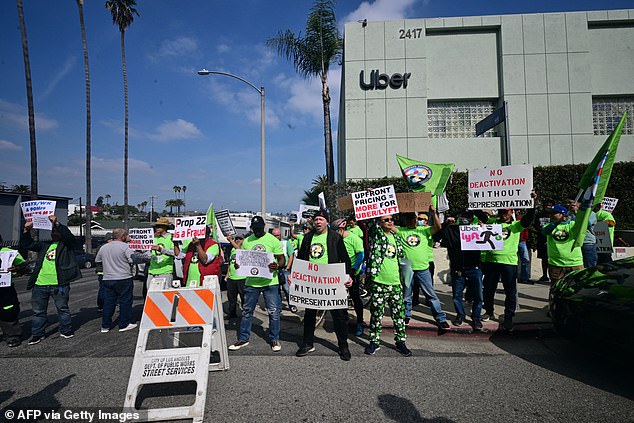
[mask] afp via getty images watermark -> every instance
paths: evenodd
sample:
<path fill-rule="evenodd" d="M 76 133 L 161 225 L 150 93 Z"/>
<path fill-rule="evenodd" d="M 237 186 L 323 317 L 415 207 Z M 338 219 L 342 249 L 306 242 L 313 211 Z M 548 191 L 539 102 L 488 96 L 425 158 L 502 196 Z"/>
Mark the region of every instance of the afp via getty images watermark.
<path fill-rule="evenodd" d="M 94 423 L 98 422 L 103 423 L 122 423 L 148 420 L 146 410 L 140 410 L 116 408 L 63 408 L 5 408 L 0 414 L 5 422 L 58 422 L 81 423 Z"/>

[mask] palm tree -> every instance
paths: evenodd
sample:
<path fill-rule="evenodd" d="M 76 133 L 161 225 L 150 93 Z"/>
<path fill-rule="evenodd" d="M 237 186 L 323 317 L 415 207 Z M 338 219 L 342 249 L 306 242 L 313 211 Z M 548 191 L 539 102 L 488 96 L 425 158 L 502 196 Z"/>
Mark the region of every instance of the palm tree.
<path fill-rule="evenodd" d="M 177 207 L 177 215 L 180 215 L 180 211 L 181 207 L 185 204 L 183 200 L 181 199 L 175 199 L 172 204 L 173 204 L 174 207 Z"/>
<path fill-rule="evenodd" d="M 17 0 L 18 17 L 21 31 L 21 35 L 25 74 L 27 96 L 28 114 L 29 127 L 30 147 L 31 182 L 31 200 L 37 199 L 38 189 L 37 160 L 37 156 L 34 109 L 31 76 L 30 63 L 26 30 L 23 9 L 22 0 Z"/>
<path fill-rule="evenodd" d="M 29 191 L 29 187 L 28 185 L 20 184 L 18 185 L 14 185 L 12 189 L 13 192 L 20 193 L 28 193 Z"/>
<path fill-rule="evenodd" d="M 276 37 L 267 40 L 267 46 L 276 49 L 279 55 L 292 62 L 295 69 L 305 79 L 315 76 L 319 77 L 322 85 L 322 98 L 324 118 L 326 176 L 329 183 L 334 183 L 334 168 L 330 112 L 330 101 L 329 88 L 327 82 L 327 76 L 330 64 L 339 62 L 342 52 L 343 40 L 340 36 L 334 11 L 334 0 L 316 0 L 308 16 L 305 29 L 306 35 L 302 38 L 301 33 L 297 35 L 290 30 L 280 31 Z"/>
<path fill-rule="evenodd" d="M 169 214 L 172 215 L 173 213 L 173 208 L 175 205 L 176 200 L 174 199 L 170 199 L 165 201 L 165 206 L 170 208 L 170 210 Z"/>
<path fill-rule="evenodd" d="M 174 187 L 173 185 L 173 190 L 175 193 L 175 200 L 177 197 L 177 191 L 181 190 L 180 189 L 180 186 L 175 185 Z"/>
<path fill-rule="evenodd" d="M 128 227 L 128 98 L 127 75 L 125 55 L 125 32 L 132 23 L 135 15 L 139 16 L 138 12 L 135 8 L 136 4 L 136 0 L 106 0 L 105 7 L 111 12 L 113 23 L 119 27 L 121 48 L 123 76 L 124 90 L 125 113 L 124 134 L 124 226 L 126 230 Z"/>
<path fill-rule="evenodd" d="M 106 194 L 105 197 L 106 201 L 106 205 L 109 205 L 109 199 L 111 199 L 112 198 L 110 194 Z"/>
<path fill-rule="evenodd" d="M 185 195 L 187 188 L 187 186 L 182 186 L 181 189 L 182 187 L 183 195 L 183 206 L 186 207 L 186 195 Z"/>
<path fill-rule="evenodd" d="M 139 204 L 139 209 L 140 207 L 141 211 L 144 211 L 146 206 L 147 206 L 148 202 L 146 201 L 144 201 Z"/>
<path fill-rule="evenodd" d="M 91 206 L 91 125 L 90 80 L 88 54 L 84 21 L 83 6 L 83 0 L 77 0 L 81 32 L 85 72 L 86 106 L 86 205 L 86 223 L 85 240 L 86 252 L 92 253 L 91 230 L 91 223 L 92 217 Z"/>

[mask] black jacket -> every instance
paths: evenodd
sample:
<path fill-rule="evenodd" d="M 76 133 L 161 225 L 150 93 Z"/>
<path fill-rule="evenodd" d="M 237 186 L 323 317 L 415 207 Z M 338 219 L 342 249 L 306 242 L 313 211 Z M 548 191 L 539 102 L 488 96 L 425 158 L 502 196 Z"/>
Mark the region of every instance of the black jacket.
<path fill-rule="evenodd" d="M 339 234 L 331 229 L 328 228 L 327 239 L 328 263 L 345 263 L 346 273 L 352 277 L 354 277 L 355 272 L 351 265 L 350 259 L 344 244 L 343 239 Z M 308 261 L 310 257 L 309 256 L 310 246 L 315 232 L 311 232 L 304 236 L 303 240 L 296 258 Z"/>
<path fill-rule="evenodd" d="M 481 266 L 481 252 L 476 250 L 470 250 L 464 251 L 461 249 L 461 245 L 459 225 L 444 223 L 440 232 L 444 246 L 446 247 L 450 262 L 450 267 L 452 271 L 462 271 L 466 268 L 473 268 Z"/>
<path fill-rule="evenodd" d="M 82 275 L 75 258 L 75 254 L 73 249 L 75 242 L 75 238 L 67 227 L 58 223 L 55 229 L 60 232 L 62 238 L 56 250 L 55 262 L 57 274 L 58 285 L 63 286 L 69 285 L 73 281 L 80 279 Z M 37 261 L 33 273 L 30 278 L 27 285 L 27 289 L 32 289 L 36 281 L 40 271 L 48 249 L 53 241 L 41 242 L 37 242 L 32 239 L 30 231 L 22 233 L 20 241 L 20 249 L 30 250 L 38 253 Z"/>

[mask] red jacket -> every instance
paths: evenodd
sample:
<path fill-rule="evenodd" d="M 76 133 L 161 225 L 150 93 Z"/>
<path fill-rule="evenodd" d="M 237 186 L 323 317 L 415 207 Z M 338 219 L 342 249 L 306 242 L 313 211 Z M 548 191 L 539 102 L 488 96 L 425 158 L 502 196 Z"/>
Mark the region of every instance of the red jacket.
<path fill-rule="evenodd" d="M 198 261 L 198 268 L 200 272 L 200 281 L 201 283 L 206 275 L 217 275 L 220 281 L 221 265 L 221 255 L 219 255 L 210 262 L 205 265 L 200 261 Z M 190 265 L 197 247 L 190 243 L 187 250 L 183 267 L 183 275 L 185 279 L 187 276 Z M 201 241 L 202 247 L 205 252 L 206 252 L 208 248 L 218 243 L 211 238 L 207 238 Z M 187 285 L 188 280 L 183 282 Z"/>

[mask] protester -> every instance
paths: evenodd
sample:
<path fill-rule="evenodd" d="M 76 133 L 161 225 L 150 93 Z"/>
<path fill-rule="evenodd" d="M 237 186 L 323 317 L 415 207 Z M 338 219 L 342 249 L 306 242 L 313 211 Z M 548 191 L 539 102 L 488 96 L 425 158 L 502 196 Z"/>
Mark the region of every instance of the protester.
<path fill-rule="evenodd" d="M 611 245 L 614 246 L 614 231 L 616 224 L 614 217 L 611 213 L 603 209 L 600 203 L 594 207 L 594 209 L 596 216 L 598 222 L 606 221 L 608 224 L 609 233 L 611 241 Z M 608 263 L 612 261 L 612 253 L 597 253 L 597 263 L 600 264 Z"/>
<path fill-rule="evenodd" d="M 474 213 L 470 211 L 464 211 L 458 214 L 458 219 L 449 216 L 442 226 L 441 236 L 449 257 L 452 288 L 453 303 L 457 315 L 452 324 L 456 326 L 461 326 L 465 319 L 466 315 L 463 302 L 463 295 L 466 286 L 470 290 L 472 303 L 471 312 L 472 327 L 474 331 L 481 331 L 483 326 L 481 321 L 482 301 L 482 285 L 481 252 L 477 250 L 462 250 L 459 225 L 473 225 L 477 219 Z"/>
<path fill-rule="evenodd" d="M 347 231 L 348 231 L 359 237 L 359 238 L 363 240 L 364 236 L 363 230 L 358 226 L 356 218 L 354 214 L 352 214 L 348 216 L 346 220 L 347 224 Z"/>
<path fill-rule="evenodd" d="M 543 227 L 550 223 L 550 209 L 552 208 L 552 204 L 547 204 L 537 217 L 532 228 L 536 233 L 536 242 L 537 258 L 539 258 L 541 263 L 542 275 L 538 280 L 540 282 L 549 282 L 548 273 L 548 262 L 547 241 L 547 237 L 542 232 Z"/>
<path fill-rule="evenodd" d="M 99 284 L 97 298 L 97 312 L 102 314 L 103 310 L 104 298 L 104 293 L 105 289 L 103 283 L 103 268 L 102 263 L 96 263 L 96 273 L 98 277 L 98 282 Z M 110 243 L 114 238 L 112 232 L 108 232 L 104 237 L 105 243 Z"/>
<path fill-rule="evenodd" d="M 297 257 L 299 259 L 321 264 L 345 263 L 346 272 L 349 276 L 345 284 L 347 288 L 351 287 L 354 275 L 348 254 L 342 237 L 336 232 L 328 227 L 329 216 L 326 210 L 320 209 L 313 218 L 314 230 L 304 236 Z M 338 352 L 341 359 L 348 362 L 351 358 L 347 340 L 347 308 L 329 310 L 333 319 L 338 345 Z M 302 357 L 314 351 L 314 335 L 317 309 L 305 308 L 304 323 L 303 343 L 296 353 L 297 357 Z"/>
<path fill-rule="evenodd" d="M 27 284 L 27 289 L 32 289 L 31 301 L 34 316 L 32 320 L 32 337 L 28 345 L 37 344 L 45 338 L 45 328 L 47 324 L 47 310 L 50 297 L 54 301 L 57 311 L 59 323 L 59 330 L 61 337 L 68 339 L 74 337 L 70 310 L 68 305 L 70 288 L 70 283 L 81 278 L 81 273 L 74 254 L 75 239 L 69 229 L 58 221 L 56 215 L 50 215 L 48 219 L 52 222 L 51 242 L 34 241 L 31 236 L 32 222 L 26 222 L 20 241 L 20 250 L 36 251 L 38 255 L 34 271 Z"/>
<path fill-rule="evenodd" d="M 393 322 L 395 346 L 397 351 L 404 356 L 411 356 L 412 352 L 406 347 L 405 317 L 403 297 L 399 266 L 400 259 L 404 257 L 404 247 L 401 238 L 395 235 L 396 231 L 392 215 L 386 215 L 377 219 L 377 225 L 370 227 L 369 238 L 370 252 L 366 271 L 371 293 L 370 306 L 371 319 L 369 333 L 370 343 L 365 349 L 365 354 L 374 355 L 380 348 L 380 336 L 382 329 L 382 322 L 385 306 L 391 308 L 391 317 Z"/>
<path fill-rule="evenodd" d="M 274 228 L 271 232 L 272 235 L 279 240 L 282 244 L 285 257 L 285 266 L 278 270 L 278 276 L 280 288 L 284 295 L 287 301 L 288 306 L 291 311 L 296 312 L 296 307 L 290 305 L 289 288 L 287 278 L 288 272 L 287 268 L 289 269 L 292 264 L 292 260 L 294 256 L 294 248 L 291 241 L 282 241 L 281 232 L 279 228 Z"/>
<path fill-rule="evenodd" d="M 354 273 L 352 286 L 350 287 L 349 294 L 352 300 L 357 320 L 355 335 L 359 337 L 363 335 L 364 326 L 363 313 L 364 308 L 360 293 L 360 289 L 361 281 L 360 277 L 364 256 L 364 251 L 363 240 L 347 229 L 347 220 L 342 218 L 335 221 L 331 226 L 343 238 L 345 247 L 351 263 L 353 273 Z"/>
<path fill-rule="evenodd" d="M 595 212 L 591 211 L 589 216 L 585 235 L 581 249 L 583 260 L 583 266 L 586 268 L 595 266 L 598 259 L 596 245 L 596 237 L 594 232 L 594 228 L 597 222 L 597 217 Z M 579 203 L 574 199 L 568 199 L 569 208 L 569 212 L 568 212 L 570 219 L 575 220 L 579 209 Z"/>
<path fill-rule="evenodd" d="M 230 254 L 229 263 L 225 277 L 226 282 L 228 303 L 227 318 L 233 318 L 237 317 L 236 311 L 238 295 L 240 298 L 241 309 L 244 304 L 244 290 L 246 277 L 237 275 L 235 264 L 236 250 L 241 249 L 245 237 L 239 233 L 235 238 L 227 235 L 227 240 L 231 243 L 232 247 Z"/>
<path fill-rule="evenodd" d="M 285 265 L 284 255 L 281 242 L 271 234 L 265 232 L 265 222 L 261 216 L 254 216 L 251 221 L 251 229 L 253 233 L 245 239 L 242 245 L 242 249 L 273 253 L 275 259 L 267 266 L 274 276 L 270 279 L 261 277 L 247 277 L 245 282 L 243 306 L 238 341 L 228 347 L 232 352 L 248 345 L 251 331 L 254 310 L 261 293 L 263 295 L 269 318 L 269 333 L 268 338 L 272 351 L 277 352 L 281 351 L 280 334 L 280 314 L 281 302 L 279 292 L 278 270 Z M 240 268 L 240 262 L 235 262 L 236 269 Z"/>
<path fill-rule="evenodd" d="M 408 260 L 411 267 L 411 272 L 407 271 L 408 279 L 404 281 L 406 289 L 404 298 L 405 306 L 405 323 L 408 324 L 412 315 L 412 299 L 413 285 L 419 285 L 431 309 L 432 315 L 441 330 L 449 330 L 450 327 L 446 320 L 446 315 L 442 310 L 440 301 L 434 289 L 430 269 L 430 256 L 433 256 L 433 236 L 439 232 L 441 228 L 439 218 L 433 206 L 429 209 L 433 216 L 433 226 L 417 226 L 417 218 L 415 213 L 404 213 L 405 226 L 396 227 L 396 231 L 403 244 L 404 258 Z"/>
<path fill-rule="evenodd" d="M 154 227 L 154 244 L 147 253 L 149 257 L 148 279 L 157 278 L 164 279 L 163 289 L 171 288 L 174 271 L 174 257 L 179 254 L 179 247 L 175 245 L 172 239 L 172 235 L 167 232 L 171 224 L 166 217 L 161 217 L 151 225 Z M 144 289 L 147 290 L 147 280 Z"/>
<path fill-rule="evenodd" d="M 433 287 L 433 280 L 435 271 L 434 254 L 433 249 L 435 242 L 435 237 L 430 237 L 427 241 L 429 245 L 430 249 L 427 250 L 429 256 L 428 259 L 429 264 L 428 268 L 432 282 Z M 420 304 L 420 286 L 417 284 L 413 284 L 411 287 L 411 295 L 408 296 L 411 298 L 411 305 L 416 306 Z M 423 227 L 429 227 L 429 218 L 427 212 L 419 212 L 417 218 L 416 222 L 416 226 Z"/>
<path fill-rule="evenodd" d="M 132 322 L 133 284 L 132 264 L 141 262 L 144 258 L 142 254 L 136 254 L 129 246 L 130 237 L 126 229 L 116 227 L 113 231 L 113 240 L 100 248 L 95 259 L 96 264 L 103 267 L 103 283 L 104 290 L 103 295 L 104 301 L 101 328 L 101 333 L 109 332 L 113 324 L 112 320 L 117 304 L 119 307 L 119 333 L 135 329 L 138 325 Z"/>
<path fill-rule="evenodd" d="M 20 306 L 17 293 L 14 284 L 13 279 L 9 285 L 0 287 L 0 328 L 8 346 L 12 348 L 21 345 L 22 327 L 19 322 Z M 10 265 L 6 262 L 6 270 L 9 272 L 14 272 L 20 267 L 24 265 L 25 261 L 18 252 Z M 11 248 L 5 247 L 1 247 L 0 252 L 14 252 Z M 3 241 L 1 234 L 0 236 L 0 246 Z"/>
<path fill-rule="evenodd" d="M 575 270 L 583 269 L 583 255 L 580 247 L 572 248 L 575 240 L 570 236 L 573 228 L 578 223 L 573 220 L 567 220 L 568 210 L 563 206 L 556 204 L 551 209 L 551 222 L 542 229 L 543 234 L 547 237 L 549 264 L 549 275 L 551 283 L 551 288 L 561 279 L 567 274 Z"/>
<path fill-rule="evenodd" d="M 222 259 L 220 245 L 211 237 L 211 227 L 209 224 L 205 230 L 205 237 L 201 240 L 195 236 L 188 245 L 186 250 L 180 252 L 179 257 L 183 258 L 183 286 L 196 288 L 201 286 L 205 276 L 209 276 L 214 275 L 218 277 L 218 281 L 220 281 Z"/>
<path fill-rule="evenodd" d="M 518 247 L 519 265 L 519 281 L 522 283 L 530 283 L 531 265 L 531 261 L 530 252 L 527 244 L 529 239 L 529 230 L 530 229 L 526 228 L 520 232 Z M 516 212 L 516 217 L 521 219 L 521 214 L 518 212 Z"/>
<path fill-rule="evenodd" d="M 484 287 L 484 308 L 486 312 L 482 317 L 482 321 L 487 321 L 494 318 L 494 297 L 498 284 L 501 280 L 505 292 L 504 313 L 504 328 L 508 331 L 513 331 L 513 320 L 517 306 L 517 285 L 518 247 L 521 232 L 532 224 L 535 214 L 535 208 L 527 210 L 525 215 L 519 220 L 513 220 L 513 210 L 507 209 L 498 209 L 498 219 L 489 219 L 488 224 L 501 224 L 504 240 L 504 249 L 485 251 L 482 255 L 482 267 L 484 275 L 483 283 Z M 532 191 L 531 196 L 535 201 L 537 195 Z"/>

